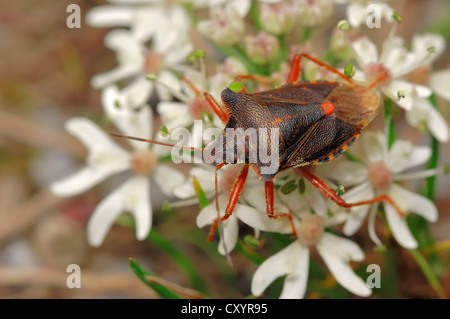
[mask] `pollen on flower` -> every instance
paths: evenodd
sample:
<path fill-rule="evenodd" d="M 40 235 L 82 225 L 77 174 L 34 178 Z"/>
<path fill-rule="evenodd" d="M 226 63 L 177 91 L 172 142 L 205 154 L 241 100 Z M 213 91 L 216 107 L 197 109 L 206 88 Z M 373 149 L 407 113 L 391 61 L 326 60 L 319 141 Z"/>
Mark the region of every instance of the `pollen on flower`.
<path fill-rule="evenodd" d="M 152 173 L 155 169 L 157 165 L 158 160 L 155 154 L 149 149 L 144 149 L 140 150 L 136 150 L 132 153 L 131 160 L 131 168 L 133 172 L 139 175 L 146 175 Z"/>
<path fill-rule="evenodd" d="M 373 188 L 377 190 L 384 190 L 391 186 L 393 179 L 393 175 L 392 173 L 386 166 L 383 162 L 377 162 L 371 164 L 368 169 L 368 178 Z"/>
<path fill-rule="evenodd" d="M 164 56 L 161 54 L 153 52 L 147 52 L 145 55 L 145 62 L 144 69 L 146 73 L 154 74 L 158 74 L 163 68 L 164 64 Z"/>
<path fill-rule="evenodd" d="M 387 86 L 391 83 L 392 79 L 392 74 L 389 69 L 384 66 L 383 64 L 379 63 L 369 63 L 364 69 L 364 73 L 369 83 L 370 84 L 378 80 L 381 76 L 385 75 L 386 77 L 379 82 L 377 84 L 378 87 L 383 87 Z"/>
<path fill-rule="evenodd" d="M 296 230 L 298 240 L 302 245 L 309 246 L 314 245 L 318 242 L 322 235 L 324 230 L 324 224 L 323 220 L 320 216 L 313 214 L 306 214 L 302 219 L 299 226 Z"/>

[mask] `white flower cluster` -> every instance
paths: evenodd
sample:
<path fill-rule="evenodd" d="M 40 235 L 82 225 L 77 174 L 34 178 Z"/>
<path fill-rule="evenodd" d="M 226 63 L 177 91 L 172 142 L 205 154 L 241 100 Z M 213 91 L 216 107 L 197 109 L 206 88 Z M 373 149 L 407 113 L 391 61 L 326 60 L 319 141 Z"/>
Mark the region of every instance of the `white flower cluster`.
<path fill-rule="evenodd" d="M 223 129 L 224 124 L 204 96 L 205 91 L 219 102 L 220 92 L 240 75 L 253 74 L 260 84 L 254 90 L 263 90 L 284 82 L 289 72 L 289 59 L 301 50 L 313 56 L 313 43 L 308 39 L 315 27 L 323 25 L 332 14 L 334 8 L 346 6 L 347 19 L 354 32 L 363 27 L 369 13 L 365 1 L 331 0 L 253 1 L 249 0 L 215 1 L 110 0 L 108 4 L 95 7 L 86 16 L 87 22 L 94 27 L 115 27 L 105 36 L 105 46 L 116 52 L 118 67 L 92 77 L 92 88 L 102 89 L 102 102 L 105 113 L 124 135 L 150 139 L 154 133 L 155 122 L 153 111 L 157 114 L 166 134 L 178 128 L 192 129 L 195 120 L 200 120 L 208 127 Z M 305 294 L 309 268 L 310 249 L 315 247 L 337 282 L 349 291 L 359 296 L 369 296 L 372 290 L 353 272 L 350 261 L 364 261 L 364 253 L 355 242 L 328 231 L 336 225 L 343 225 L 343 235 L 350 236 L 359 230 L 368 217 L 368 233 L 377 246 L 384 243 L 376 234 L 375 221 L 381 204 L 388 225 L 396 241 L 407 250 L 417 248 L 418 244 L 406 222 L 406 215 L 416 213 L 433 223 L 438 217 L 437 208 L 431 200 L 402 186 L 397 182 L 436 175 L 442 171 L 438 169 L 408 171 L 426 164 L 432 154 L 429 146 L 416 146 L 406 140 L 396 140 L 390 146 L 386 132 L 366 131 L 358 141 L 361 151 L 351 149 L 351 160 L 342 156 L 337 160 L 315 167 L 314 174 L 333 187 L 340 185 L 350 189 L 341 196 L 348 203 L 366 201 L 382 194 L 388 195 L 405 214 L 400 215 L 394 206 L 387 202 L 344 208 L 338 206 L 309 183 L 300 170 L 290 168 L 275 177 L 274 213 L 292 216 L 288 218 L 271 219 L 266 216 L 266 199 L 264 184 L 251 169 L 233 214 L 222 223 L 223 231 L 218 250 L 222 254 L 232 251 L 238 241 L 241 222 L 253 228 L 257 237 L 264 231 L 291 235 L 291 244 L 264 261 L 254 274 L 251 290 L 254 295 L 260 296 L 276 278 L 286 275 L 281 298 L 302 298 Z M 170 153 L 170 148 L 129 140 L 131 150 L 125 150 L 89 119 L 78 117 L 67 121 L 67 130 L 81 141 L 89 150 L 86 166 L 73 175 L 52 185 L 53 193 L 62 196 L 73 196 L 81 193 L 119 172 L 131 171 L 129 180 L 101 201 L 93 213 L 88 225 L 88 241 L 95 246 L 101 245 L 110 227 L 121 212 L 130 212 L 135 219 L 137 240 L 145 240 L 152 226 L 152 206 L 150 200 L 150 175 L 164 194 L 185 200 L 197 197 L 192 181 L 195 175 L 204 194 L 212 201 L 198 214 L 197 227 L 213 224 L 217 217 L 215 194 L 223 217 L 241 164 L 227 165 L 217 171 L 213 165 L 194 164 L 188 177 L 160 159 Z M 371 39 L 336 29 L 347 52 L 347 60 L 338 61 L 340 66 L 353 59 L 359 66 L 353 80 L 368 86 L 383 74 L 387 75 L 374 88 L 404 110 L 407 123 L 433 135 L 441 143 L 447 142 L 449 137 L 447 122 L 428 98 L 434 95 L 450 101 L 450 70 L 433 70 L 433 63 L 445 50 L 445 39 L 440 35 L 427 33 L 414 36 L 409 50 L 404 40 L 395 34 L 394 11 L 389 4 L 379 1 L 383 28 L 390 30 L 380 52 Z M 305 73 L 321 78 L 322 68 L 305 61 Z M 206 60 L 193 53 L 198 50 L 207 52 Z M 214 72 L 207 65 L 213 58 L 217 67 Z M 161 134 L 156 134 L 155 140 L 165 140 Z M 201 141 L 190 146 L 201 147 Z"/>

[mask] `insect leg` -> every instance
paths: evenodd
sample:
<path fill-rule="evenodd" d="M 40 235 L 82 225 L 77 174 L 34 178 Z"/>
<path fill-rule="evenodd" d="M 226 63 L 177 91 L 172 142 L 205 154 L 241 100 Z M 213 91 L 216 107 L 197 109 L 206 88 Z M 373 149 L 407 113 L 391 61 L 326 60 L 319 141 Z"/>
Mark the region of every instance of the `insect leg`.
<path fill-rule="evenodd" d="M 224 216 L 221 217 L 220 220 L 223 221 L 229 218 L 232 214 L 234 210 L 237 203 L 239 197 L 241 193 L 247 177 L 249 169 L 249 164 L 244 165 L 244 166 L 234 182 L 227 207 L 226 208 Z M 209 241 L 212 241 L 212 239 L 219 222 L 219 217 L 214 220 L 208 238 Z M 219 209 L 218 205 L 217 180 L 216 178 L 216 208 Z M 222 167 L 225 164 L 219 164 L 218 168 Z M 217 172 L 217 167 L 216 170 Z"/>
<path fill-rule="evenodd" d="M 204 91 L 203 95 L 211 107 L 212 109 L 222 121 L 222 122 L 227 123 L 228 121 L 228 116 L 227 114 L 222 108 L 219 104 L 209 93 L 205 92 Z M 183 76 L 182 78 L 183 82 L 184 82 L 190 87 L 197 97 L 201 97 L 201 95 L 202 95 L 200 91 L 190 80 Z"/>
<path fill-rule="evenodd" d="M 239 75 L 235 77 L 235 82 L 242 82 L 242 80 L 250 80 L 267 85 L 271 84 L 274 81 L 268 77 L 259 75 Z M 244 86 L 242 90 L 240 93 L 245 93 L 247 92 Z"/>
<path fill-rule="evenodd" d="M 290 221 L 294 236 L 296 233 L 296 229 L 292 219 L 292 215 L 291 212 L 287 213 L 283 213 L 275 214 L 274 211 L 274 186 L 273 181 L 269 181 L 265 182 L 265 186 L 266 208 L 266 212 L 268 217 L 272 219 L 277 219 L 287 217 Z"/>
<path fill-rule="evenodd" d="M 372 199 L 358 202 L 354 203 L 347 203 L 340 197 L 335 193 L 335 191 L 328 186 L 308 169 L 301 166 L 299 169 L 307 180 L 326 196 L 332 200 L 338 205 L 342 207 L 348 208 L 358 206 L 372 204 L 382 202 L 387 202 L 392 205 L 400 216 L 405 216 L 405 214 L 388 195 L 384 194 L 379 195 Z"/>
<path fill-rule="evenodd" d="M 304 57 L 333 73 L 334 73 L 346 81 L 351 84 L 353 84 L 353 82 L 346 76 L 343 73 L 327 64 L 320 61 L 304 53 L 300 53 L 300 54 L 295 55 L 293 59 L 291 64 L 291 68 L 287 81 L 287 83 L 292 83 L 298 81 L 298 78 L 300 74 L 301 68 L 301 58 Z"/>
<path fill-rule="evenodd" d="M 213 110 L 222 121 L 222 122 L 227 123 L 228 121 L 228 115 L 225 110 L 223 110 L 221 106 L 219 104 L 214 98 L 213 96 L 206 92 L 203 93 L 203 94 L 206 100 L 209 104 Z"/>

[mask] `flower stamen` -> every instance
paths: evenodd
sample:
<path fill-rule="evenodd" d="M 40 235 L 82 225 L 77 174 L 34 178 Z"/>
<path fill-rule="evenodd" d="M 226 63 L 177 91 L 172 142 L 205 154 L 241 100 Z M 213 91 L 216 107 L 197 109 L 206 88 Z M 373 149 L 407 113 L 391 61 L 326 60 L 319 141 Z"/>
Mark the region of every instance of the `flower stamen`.
<path fill-rule="evenodd" d="M 297 235 L 297 238 L 302 245 L 307 246 L 311 246 L 316 244 L 320 239 L 324 231 L 324 223 L 323 219 L 319 216 L 315 214 L 306 214 L 302 219 L 296 231 Z"/>

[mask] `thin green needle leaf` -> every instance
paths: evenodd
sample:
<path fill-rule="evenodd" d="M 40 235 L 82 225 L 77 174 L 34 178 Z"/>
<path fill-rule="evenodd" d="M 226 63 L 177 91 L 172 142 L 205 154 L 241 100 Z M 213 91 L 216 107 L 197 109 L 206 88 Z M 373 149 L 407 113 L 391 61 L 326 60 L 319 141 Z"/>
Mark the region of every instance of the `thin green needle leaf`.
<path fill-rule="evenodd" d="M 200 208 L 202 209 L 209 205 L 209 202 L 203 190 L 196 177 L 194 175 L 193 177 L 193 184 L 199 204 Z"/>
<path fill-rule="evenodd" d="M 439 298 L 443 299 L 447 299 L 444 291 L 439 281 L 428 262 L 427 261 L 418 250 L 409 250 L 409 251 L 419 266 L 421 270 L 425 276 L 427 280 L 430 285 L 435 291 Z"/>
<path fill-rule="evenodd" d="M 439 141 L 431 135 L 431 144 L 432 154 L 430 159 L 428 163 L 428 169 L 433 169 L 437 167 L 439 155 Z M 426 183 L 426 187 L 424 193 L 425 196 L 431 200 L 434 200 L 435 194 L 435 193 L 436 176 L 431 176 L 427 178 Z M 429 98 L 429 99 L 433 106 L 436 108 L 436 98 L 434 94 Z"/>
<path fill-rule="evenodd" d="M 182 297 L 176 294 L 169 289 L 162 285 L 154 283 L 149 283 L 145 278 L 145 276 L 154 276 L 153 274 L 147 271 L 143 270 L 139 263 L 134 260 L 135 259 L 130 258 L 129 261 L 129 265 L 131 269 L 136 276 L 140 280 L 149 287 L 151 288 L 163 298 L 166 299 L 182 299 Z"/>
<path fill-rule="evenodd" d="M 394 107 L 391 99 L 385 99 L 384 111 L 384 115 L 385 125 L 387 126 L 388 134 L 388 148 L 390 149 L 393 144 L 395 140 L 395 130 L 394 125 L 395 127 L 394 121 L 394 117 L 396 112 L 394 109 Z"/>
<path fill-rule="evenodd" d="M 190 280 L 195 289 L 205 295 L 208 295 L 208 290 L 200 274 L 187 256 L 183 253 L 174 245 L 155 230 L 152 230 L 148 236 L 147 239 L 157 246 L 169 255 L 180 267 L 186 274 Z"/>

